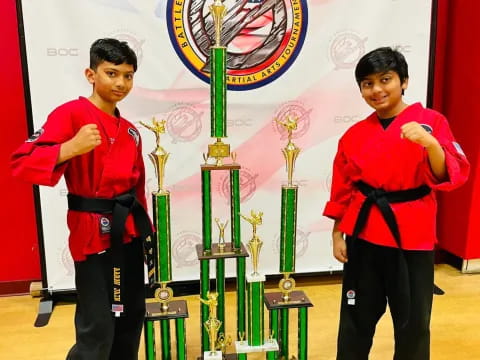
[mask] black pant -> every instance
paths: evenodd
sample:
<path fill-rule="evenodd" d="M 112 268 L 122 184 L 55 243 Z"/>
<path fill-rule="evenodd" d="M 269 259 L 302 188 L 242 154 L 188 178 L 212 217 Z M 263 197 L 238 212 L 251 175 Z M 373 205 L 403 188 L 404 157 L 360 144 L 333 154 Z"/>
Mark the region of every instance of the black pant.
<path fill-rule="evenodd" d="M 131 243 L 124 245 L 124 265 L 122 269 L 122 296 L 125 307 L 125 314 L 121 317 L 114 317 L 111 311 L 112 289 L 112 258 L 110 250 L 101 254 L 89 255 L 85 261 L 75 262 L 75 280 L 77 292 L 77 303 L 75 315 L 76 343 L 67 354 L 67 360 L 138 360 L 138 351 L 145 313 L 145 296 L 143 246 L 138 238 Z"/>
<path fill-rule="evenodd" d="M 430 322 L 433 292 L 433 272 L 434 256 L 433 251 L 401 251 L 397 249 L 375 245 L 359 239 L 353 245 L 347 237 L 347 247 L 349 262 L 344 265 L 344 274 L 337 353 L 337 360 L 367 360 L 371 348 L 377 322 L 385 312 L 387 301 L 389 306 L 394 326 L 395 347 L 394 360 L 428 360 L 430 356 Z M 398 283 L 398 274 L 402 271 L 406 272 L 409 286 L 410 298 L 409 310 L 406 324 L 401 319 L 405 314 L 405 290 Z M 350 283 L 353 276 L 356 283 L 355 302 L 352 306 L 352 293 L 350 293 L 350 306 L 345 283 Z M 351 262 L 354 256 L 356 261 Z"/>

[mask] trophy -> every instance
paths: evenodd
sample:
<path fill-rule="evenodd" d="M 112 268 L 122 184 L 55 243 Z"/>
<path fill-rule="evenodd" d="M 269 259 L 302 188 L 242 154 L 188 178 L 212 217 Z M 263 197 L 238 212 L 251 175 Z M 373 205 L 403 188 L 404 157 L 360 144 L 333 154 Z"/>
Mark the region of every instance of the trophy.
<path fill-rule="evenodd" d="M 209 316 L 208 320 L 203 324 L 208 334 L 210 346 L 210 351 L 204 351 L 203 360 L 223 360 L 222 352 L 217 350 L 218 333 L 222 323 L 221 321 L 217 319 L 218 293 L 214 292 L 207 292 L 207 300 L 200 298 L 201 303 L 205 304 L 208 308 L 209 312 Z"/>
<path fill-rule="evenodd" d="M 156 140 L 156 148 L 148 155 L 155 168 L 158 188 L 152 195 L 153 218 L 156 229 L 155 247 L 146 251 L 148 255 L 155 254 L 153 261 L 154 265 L 148 274 L 155 284 L 160 285 L 155 291 L 156 302 L 146 303 L 146 314 L 144 328 L 146 360 L 156 360 L 154 325 L 155 320 L 160 322 L 161 336 L 162 359 L 171 359 L 170 328 L 170 320 L 175 319 L 176 329 L 177 360 L 186 360 L 185 324 L 184 319 L 189 316 L 185 300 L 172 301 L 173 291 L 167 285 L 172 279 L 171 252 L 170 209 L 170 193 L 164 187 L 165 166 L 170 154 L 160 145 L 161 134 L 165 133 L 165 120 L 159 121 L 153 118 L 151 124 L 140 122 L 144 127 L 154 133 Z"/>
<path fill-rule="evenodd" d="M 307 360 L 307 348 L 308 308 L 313 306 L 303 291 L 295 291 L 295 280 L 289 276 L 295 271 L 295 254 L 297 210 L 298 186 L 293 184 L 293 174 L 295 167 L 295 162 L 301 150 L 293 143 L 292 138 L 293 131 L 297 129 L 298 118 L 289 115 L 283 120 L 276 120 L 288 133 L 288 143 L 282 150 L 286 163 L 287 179 L 287 184 L 282 185 L 281 210 L 280 260 L 280 271 L 285 276 L 280 281 L 279 286 L 280 292 L 265 294 L 265 303 L 269 312 L 271 337 L 277 339 L 280 347 L 279 355 L 280 359 L 289 359 L 289 309 L 298 309 L 298 360 Z M 267 360 L 276 360 L 275 355 L 267 354 Z"/>
<path fill-rule="evenodd" d="M 227 90 L 226 81 L 226 48 L 221 43 L 221 35 L 226 8 L 222 1 L 215 0 L 210 7 L 211 20 L 207 17 L 207 22 L 212 21 L 215 34 L 210 51 L 210 56 L 211 136 L 216 141 L 208 146 L 208 152 L 203 154 L 204 163 L 200 166 L 201 172 L 202 210 L 202 243 L 196 246 L 197 256 L 200 261 L 200 295 L 201 299 L 207 299 L 210 292 L 210 261 L 215 261 L 216 266 L 215 279 L 217 299 L 216 316 L 218 327 L 216 344 L 213 344 L 213 331 L 216 327 L 212 325 L 207 329 L 206 323 L 211 317 L 209 308 L 205 302 L 201 302 L 200 308 L 201 338 L 201 347 L 204 354 L 215 347 L 226 348 L 229 338 L 220 334 L 225 334 L 226 319 L 225 314 L 225 261 L 229 259 L 236 259 L 237 299 L 237 333 L 246 333 L 246 327 L 246 279 L 245 263 L 248 255 L 247 251 L 241 242 L 240 233 L 240 166 L 236 161 L 236 154 L 230 151 L 230 145 L 223 143 L 222 139 L 227 137 L 226 104 L 226 94 Z M 230 219 L 222 222 L 219 217 L 212 219 L 212 176 L 221 171 L 228 171 L 230 176 Z M 219 232 L 219 238 L 218 243 L 212 243 L 212 220 L 216 222 Z M 223 359 L 235 359 L 242 360 L 246 359 L 245 354 L 226 354 L 222 353 Z M 226 225 L 230 224 L 231 243 L 225 241 Z M 231 158 L 232 162 L 226 162 L 225 158 Z"/>
<path fill-rule="evenodd" d="M 265 275 L 260 274 L 259 269 L 259 263 L 260 253 L 263 243 L 257 234 L 257 227 L 262 224 L 263 212 L 256 212 L 252 209 L 249 217 L 241 214 L 242 218 L 252 225 L 252 236 L 247 245 L 252 259 L 252 270 L 251 274 L 247 275 L 247 296 L 248 300 L 247 313 L 248 322 L 247 341 L 244 341 L 244 334 L 239 334 L 240 340 L 235 342 L 237 354 L 241 355 L 251 352 L 267 352 L 267 354 L 274 354 L 278 349 L 278 345 L 275 339 L 265 338 L 264 333 L 264 291 Z"/>

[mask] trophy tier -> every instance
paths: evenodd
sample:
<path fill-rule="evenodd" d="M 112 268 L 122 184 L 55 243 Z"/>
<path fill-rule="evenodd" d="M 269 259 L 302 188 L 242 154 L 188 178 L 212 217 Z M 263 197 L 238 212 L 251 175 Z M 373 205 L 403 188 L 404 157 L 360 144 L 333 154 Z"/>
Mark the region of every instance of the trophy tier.
<path fill-rule="evenodd" d="M 199 260 L 206 260 L 227 258 L 231 258 L 248 257 L 249 255 L 245 247 L 242 242 L 240 248 L 234 248 L 231 242 L 226 242 L 223 250 L 220 250 L 218 243 L 213 243 L 211 249 L 212 250 L 204 250 L 203 244 L 197 244 L 196 247 L 197 255 Z"/>
<path fill-rule="evenodd" d="M 279 292 L 271 293 L 266 293 L 264 297 L 264 301 L 266 306 L 268 310 L 271 310 L 287 308 L 294 308 L 313 307 L 313 303 L 309 299 L 303 291 L 294 291 L 289 294 L 290 300 L 286 302 L 283 299 L 283 293 Z"/>
<path fill-rule="evenodd" d="M 202 164 L 201 167 L 201 171 L 221 170 L 240 170 L 241 168 L 242 167 L 238 164 L 232 163 L 234 164 L 224 164 L 219 166 L 215 165 L 207 164 Z"/>
<path fill-rule="evenodd" d="M 187 304 L 185 300 L 175 300 L 169 302 L 169 310 L 166 312 L 161 310 L 162 305 L 159 301 L 149 302 L 146 303 L 146 320 L 164 320 L 182 318 L 188 318 L 188 313 Z"/>

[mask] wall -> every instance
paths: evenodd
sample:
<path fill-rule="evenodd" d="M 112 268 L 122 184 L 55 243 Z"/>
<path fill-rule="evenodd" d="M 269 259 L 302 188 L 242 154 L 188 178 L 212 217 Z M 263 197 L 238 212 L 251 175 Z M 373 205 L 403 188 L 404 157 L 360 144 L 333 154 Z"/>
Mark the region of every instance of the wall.
<path fill-rule="evenodd" d="M 2 86 L 0 86 L 0 117 L 2 121 L 2 141 L 0 141 L 0 187 L 3 191 L 4 202 L 0 212 L 0 223 L 2 231 L 0 258 L 0 285 L 4 282 L 27 282 L 41 278 L 38 245 L 32 186 L 13 179 L 10 174 L 9 163 L 10 154 L 23 142 L 28 135 L 20 54 L 16 7 L 15 0 L 3 0 L 0 7 L 1 18 L 0 25 L 0 31 L 2 38 L 0 45 L 0 69 L 2 69 Z M 2 291 L 2 286 L 0 286 L 0 294 Z"/>

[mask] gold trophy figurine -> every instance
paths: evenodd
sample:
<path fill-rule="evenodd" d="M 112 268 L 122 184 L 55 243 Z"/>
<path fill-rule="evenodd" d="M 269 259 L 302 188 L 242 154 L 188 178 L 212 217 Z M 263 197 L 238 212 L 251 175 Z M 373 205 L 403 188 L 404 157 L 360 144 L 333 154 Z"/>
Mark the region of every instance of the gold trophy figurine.
<path fill-rule="evenodd" d="M 252 258 L 253 274 L 254 276 L 259 275 L 258 270 L 259 256 L 261 248 L 263 243 L 260 239 L 256 234 L 257 226 L 262 224 L 262 220 L 263 212 L 256 213 L 253 209 L 251 212 L 251 217 L 249 218 L 241 214 L 239 215 L 251 224 L 253 228 L 253 234 L 250 240 L 247 245 L 250 251 Z"/>
<path fill-rule="evenodd" d="M 215 222 L 216 222 L 219 229 L 219 237 L 218 244 L 219 252 L 223 252 L 225 248 L 225 228 L 228 223 L 228 219 L 225 223 L 221 223 L 219 218 L 215 218 Z"/>
<path fill-rule="evenodd" d="M 285 121 L 276 120 L 277 123 L 285 128 L 288 133 L 288 143 L 285 148 L 282 149 L 282 152 L 286 161 L 286 167 L 288 175 L 288 186 L 293 186 L 293 173 L 295 165 L 295 162 L 301 150 L 292 141 L 292 135 L 293 131 L 297 129 L 298 118 L 288 115 Z"/>
<path fill-rule="evenodd" d="M 201 302 L 209 307 L 209 318 L 204 324 L 205 328 L 206 328 L 209 335 L 210 349 L 210 353 L 213 354 L 216 352 L 218 334 L 218 330 L 219 330 L 222 323 L 217 318 L 216 312 L 218 304 L 217 297 L 218 299 L 218 293 L 214 292 L 207 292 L 207 300 L 200 298 Z"/>
<path fill-rule="evenodd" d="M 166 120 L 158 121 L 154 118 L 152 118 L 152 124 L 150 125 L 140 121 L 141 125 L 150 130 L 155 134 L 156 140 L 156 147 L 151 153 L 147 154 L 154 165 L 157 175 L 158 187 L 157 194 L 164 194 L 169 192 L 164 189 L 164 184 L 165 166 L 167 161 L 170 154 L 166 152 L 160 144 L 160 135 L 165 133 L 165 128 Z"/>
<path fill-rule="evenodd" d="M 224 5 L 222 0 L 215 0 L 213 4 L 209 6 L 210 12 L 212 15 L 214 23 L 215 29 L 215 46 L 220 48 L 221 44 L 221 36 L 223 20 L 227 12 L 226 6 Z"/>

